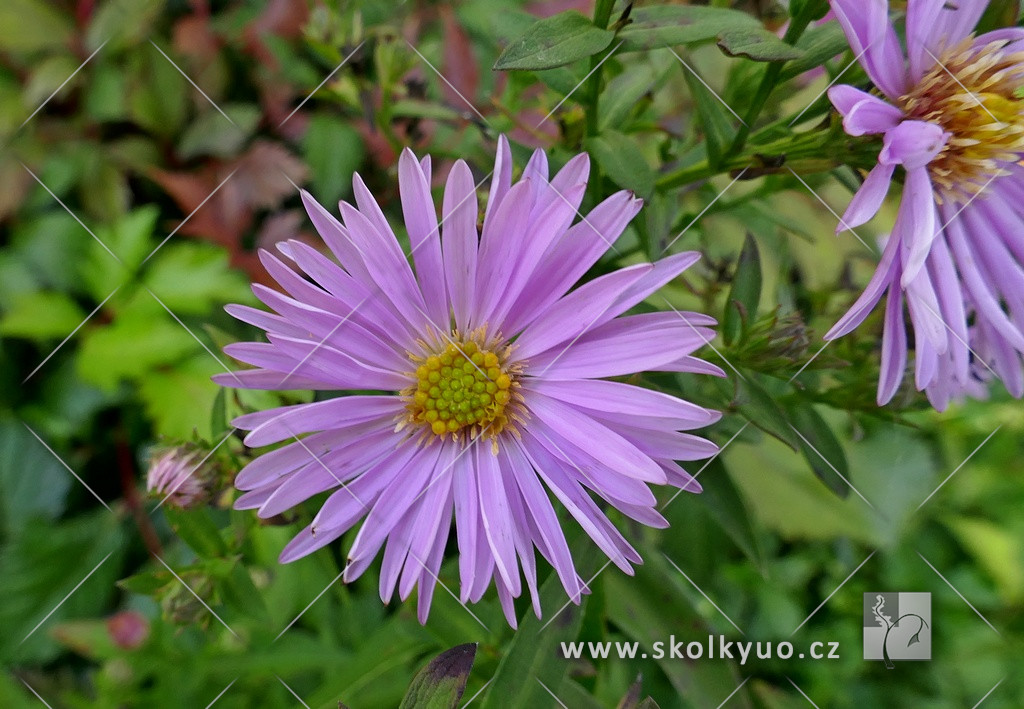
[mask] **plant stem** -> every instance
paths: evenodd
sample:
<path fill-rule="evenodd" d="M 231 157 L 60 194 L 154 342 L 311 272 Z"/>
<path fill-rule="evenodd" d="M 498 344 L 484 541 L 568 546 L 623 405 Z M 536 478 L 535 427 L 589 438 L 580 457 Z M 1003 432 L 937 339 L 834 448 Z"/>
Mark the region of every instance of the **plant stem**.
<path fill-rule="evenodd" d="M 586 87 L 585 109 L 586 123 L 586 136 L 592 136 L 598 134 L 598 110 L 603 62 L 607 53 L 601 53 L 590 58 L 590 64 L 591 74 Z M 615 0 L 596 0 L 593 23 L 596 27 L 607 30 Z"/>
<path fill-rule="evenodd" d="M 743 118 L 743 123 L 739 127 L 735 136 L 725 153 L 727 155 L 734 155 L 744 147 L 749 136 L 751 128 L 763 109 L 765 104 L 775 88 L 784 65 L 786 61 L 775 61 L 768 66 Z M 809 0 L 803 6 L 797 16 L 793 17 L 782 40 L 791 45 L 797 41 L 806 29 L 813 17 L 816 3 Z"/>

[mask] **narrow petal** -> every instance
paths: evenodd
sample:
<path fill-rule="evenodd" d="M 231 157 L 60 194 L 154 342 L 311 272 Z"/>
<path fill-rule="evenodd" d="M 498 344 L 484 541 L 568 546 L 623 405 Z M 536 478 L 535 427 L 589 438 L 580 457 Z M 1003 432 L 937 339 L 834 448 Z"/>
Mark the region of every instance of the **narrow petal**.
<path fill-rule="evenodd" d="M 400 398 L 395 396 L 344 396 L 325 401 L 274 408 L 237 417 L 233 422 L 236 427 L 250 431 L 244 441 L 247 446 L 256 447 L 290 439 L 299 434 L 341 427 L 348 424 L 362 423 L 377 419 L 398 419 L 404 408 Z"/>
<path fill-rule="evenodd" d="M 526 328 L 516 341 L 515 357 L 524 360 L 562 344 L 571 346 L 571 342 L 592 327 L 607 311 L 624 291 L 652 269 L 651 264 L 638 264 L 604 275 L 586 283 L 556 302 Z"/>
<path fill-rule="evenodd" d="M 498 137 L 495 162 L 491 182 L 488 200 L 484 218 L 484 229 L 489 227 L 494 215 L 507 194 L 511 186 L 512 170 L 512 158 L 509 143 L 503 134 Z"/>
<path fill-rule="evenodd" d="M 490 446 L 478 443 L 474 446 L 482 527 L 499 573 L 505 584 L 515 597 L 521 593 L 521 585 L 512 532 L 512 520 L 508 502 L 502 482 L 504 472 L 500 468 L 498 457 L 492 453 Z"/>
<path fill-rule="evenodd" d="M 891 400 L 902 381 L 907 359 L 907 338 L 903 315 L 903 302 L 902 293 L 896 288 L 889 295 L 886 306 L 881 353 L 881 368 L 877 394 L 877 404 L 882 407 Z"/>
<path fill-rule="evenodd" d="M 570 380 L 566 381 L 537 379 L 523 384 L 526 391 L 536 391 L 575 406 L 597 411 L 614 413 L 626 416 L 640 416 L 657 417 L 686 423 L 694 427 L 707 425 L 719 419 L 720 414 L 664 393 L 624 383 L 602 380 Z"/>
<path fill-rule="evenodd" d="M 490 221 L 486 222 L 482 234 L 478 256 L 476 288 L 472 326 L 477 327 L 489 322 L 489 318 L 510 280 L 528 223 L 529 214 L 533 203 L 532 189 L 528 180 L 522 180 L 511 187 Z"/>
<path fill-rule="evenodd" d="M 567 404 L 535 392 L 529 397 L 528 406 L 530 413 L 552 428 L 558 434 L 586 452 L 602 464 L 624 476 L 661 484 L 665 482 L 664 475 L 656 463 L 615 432 Z"/>
<path fill-rule="evenodd" d="M 586 219 L 572 226 L 549 250 L 522 292 L 522 296 L 516 307 L 516 316 L 508 318 L 505 323 L 505 331 L 518 332 L 549 305 L 564 294 L 612 247 L 627 225 L 640 210 L 642 201 L 633 197 L 631 193 L 623 191 L 616 193 L 599 204 L 587 215 Z"/>
<path fill-rule="evenodd" d="M 476 225 L 478 208 L 472 174 L 467 164 L 460 159 L 455 164 L 449 174 L 443 198 L 442 243 L 445 277 L 457 328 L 465 333 L 469 327 L 472 304 L 475 293 L 478 241 Z"/>
<path fill-rule="evenodd" d="M 901 285 L 905 288 L 919 275 L 930 252 L 932 244 L 939 232 L 935 200 L 930 179 L 926 168 L 917 168 L 908 172 L 898 215 L 893 231 L 893 238 L 898 238 L 903 242 L 902 267 Z"/>
<path fill-rule="evenodd" d="M 896 165 L 885 165 L 880 163 L 871 170 L 861 187 L 854 196 L 836 229 L 836 233 L 855 228 L 867 222 L 875 216 L 882 205 L 887 195 Z"/>
<path fill-rule="evenodd" d="M 891 99 L 896 99 L 906 93 L 907 75 L 904 58 L 897 35 L 888 18 L 889 7 L 887 0 L 832 0 L 830 5 L 835 17 L 843 28 L 852 49 L 873 82 Z"/>
<path fill-rule="evenodd" d="M 878 265 L 868 284 L 862 293 L 847 312 L 824 336 L 824 340 L 831 340 L 847 334 L 860 325 L 884 294 L 887 289 L 891 287 L 893 273 L 898 267 L 896 259 L 899 252 L 899 239 L 890 236 L 887 242 Z"/>
<path fill-rule="evenodd" d="M 393 234 L 381 234 L 373 224 L 362 212 L 343 202 L 341 206 L 342 215 L 351 235 L 363 254 L 366 266 L 376 285 L 391 301 L 396 311 L 402 314 L 409 323 L 420 330 L 429 319 L 429 315 L 425 312 L 426 306 L 411 269 Z"/>
<path fill-rule="evenodd" d="M 410 241 L 410 251 L 415 263 L 417 280 L 426 305 L 427 312 L 433 322 L 446 326 L 450 318 L 442 260 L 442 249 L 437 217 L 431 194 L 428 179 L 410 149 L 406 148 L 399 158 L 399 187 L 404 219 Z"/>

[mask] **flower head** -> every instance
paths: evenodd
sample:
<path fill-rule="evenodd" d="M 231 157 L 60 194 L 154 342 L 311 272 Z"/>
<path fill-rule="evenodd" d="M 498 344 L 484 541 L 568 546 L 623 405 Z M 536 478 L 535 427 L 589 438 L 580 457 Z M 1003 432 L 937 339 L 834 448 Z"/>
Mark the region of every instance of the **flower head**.
<path fill-rule="evenodd" d="M 160 450 L 152 455 L 147 473 L 147 489 L 152 495 L 166 498 L 169 503 L 182 508 L 189 508 L 201 503 L 207 498 L 209 490 L 198 469 L 202 462 L 199 452 L 183 446 Z"/>
<path fill-rule="evenodd" d="M 856 328 L 887 292 L 878 404 L 888 403 L 900 385 L 908 357 L 904 299 L 914 332 L 915 382 L 936 408 L 943 409 L 953 397 L 985 394 L 983 383 L 996 374 L 1015 397 L 1024 394 L 1021 355 L 1024 349 L 1024 244 L 1019 237 L 1024 227 L 1024 101 L 1019 90 L 1024 79 L 1024 29 L 1010 28 L 975 36 L 971 32 L 987 6 L 987 0 L 908 0 L 905 52 L 889 19 L 888 0 L 832 0 L 832 8 L 865 70 L 882 97 L 845 85 L 829 89 L 830 99 L 842 115 L 845 131 L 851 135 L 882 134 L 884 143 L 877 162 L 841 220 L 841 228 L 854 228 L 875 216 L 885 198 L 897 167 L 902 167 L 903 187 L 898 216 L 873 278 L 852 308 L 825 337 L 832 340 Z"/>
<path fill-rule="evenodd" d="M 588 180 L 589 158 L 577 155 L 549 181 L 546 157 L 538 150 L 514 184 L 509 144 L 501 137 L 482 230 L 478 236 L 476 187 L 467 164 L 458 160 L 447 177 L 440 224 L 430 196 L 431 163 L 405 151 L 399 161 L 399 189 L 414 271 L 387 220 L 359 177 L 354 178 L 355 205 L 341 203 L 342 223 L 303 192 L 309 216 L 340 265 L 304 243 L 292 240 L 278 246 L 291 265 L 264 251 L 262 261 L 287 294 L 254 285 L 257 296 L 276 312 L 229 305 L 231 314 L 266 331 L 269 342 L 233 344 L 225 352 L 255 368 L 216 377 L 223 385 L 271 389 L 307 388 L 361 393 L 244 415 L 234 422 L 248 431 L 247 445 L 287 444 L 254 460 L 237 475 L 236 485 L 245 492 L 235 504 L 269 518 L 320 492 L 332 491 L 313 521 L 281 552 L 286 563 L 331 543 L 365 517 L 348 553 L 345 580 L 360 576 L 384 547 L 379 590 L 386 601 L 397 589 L 403 599 L 419 586 L 419 618 L 425 621 L 454 516 L 463 602 L 479 600 L 493 580 L 506 617 L 514 624 L 512 600 L 528 588 L 539 616 L 534 548 L 551 563 L 570 597 L 578 602 L 585 585 L 578 577 L 550 495 L 555 496 L 610 559 L 626 572 L 641 558 L 605 516 L 595 497 L 647 525 L 666 526 L 647 483 L 670 484 L 696 493 L 700 487 L 676 461 L 704 458 L 717 451 L 712 443 L 681 431 L 708 425 L 719 415 L 680 399 L 609 378 L 650 370 L 720 374 L 721 370 L 691 355 L 713 335 L 709 316 L 676 312 L 620 316 L 698 260 L 692 252 L 608 273 L 569 291 L 613 244 L 642 205 L 627 191 L 614 194 L 573 225 Z"/>

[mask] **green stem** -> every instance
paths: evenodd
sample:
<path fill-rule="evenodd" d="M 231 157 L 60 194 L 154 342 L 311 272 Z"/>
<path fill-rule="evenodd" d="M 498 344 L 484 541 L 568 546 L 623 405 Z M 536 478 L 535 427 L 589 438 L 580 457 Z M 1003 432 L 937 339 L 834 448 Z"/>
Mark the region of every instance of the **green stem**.
<path fill-rule="evenodd" d="M 743 124 L 739 127 L 733 140 L 726 151 L 725 155 L 733 155 L 742 150 L 749 136 L 751 128 L 775 88 L 784 65 L 786 61 L 777 61 L 771 63 L 766 70 L 743 119 Z M 795 44 L 806 29 L 815 13 L 815 2 L 809 0 L 803 6 L 797 16 L 793 17 L 782 40 L 789 44 Z"/>
<path fill-rule="evenodd" d="M 608 52 L 613 51 L 610 49 L 591 58 L 590 63 L 591 74 L 586 89 L 585 107 L 586 117 L 586 135 L 591 136 L 598 134 L 598 110 L 603 62 Z M 615 0 L 596 0 L 593 23 L 596 27 L 607 30 Z"/>

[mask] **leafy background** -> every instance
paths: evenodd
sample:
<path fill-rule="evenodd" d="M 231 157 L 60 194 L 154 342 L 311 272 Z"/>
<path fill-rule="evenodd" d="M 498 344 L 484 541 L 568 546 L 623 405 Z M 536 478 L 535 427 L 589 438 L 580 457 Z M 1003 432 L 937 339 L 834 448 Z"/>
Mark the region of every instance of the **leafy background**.
<path fill-rule="evenodd" d="M 1024 571 L 1023 409 L 997 386 L 989 399 L 933 413 L 907 380 L 891 407 L 874 407 L 879 321 L 822 350 L 822 334 L 848 306 L 874 266 L 871 245 L 893 219 L 891 207 L 855 237 L 832 235 L 836 219 L 878 146 L 845 138 L 821 91 L 841 71 L 845 83 L 866 84 L 824 2 L 705 4 L 466 1 L 455 3 L 6 0 L 0 8 L 0 632 L 0 704 L 5 707 L 237 706 L 390 707 L 403 700 L 451 706 L 463 680 L 475 706 L 571 706 L 636 706 L 645 697 L 663 707 L 906 707 L 1019 707 Z M 317 508 L 312 504 L 267 524 L 231 509 L 230 477 L 250 455 L 225 422 L 241 411 L 309 398 L 308 393 L 219 393 L 208 377 L 229 365 L 219 347 L 253 335 L 221 310 L 227 302 L 253 303 L 249 281 L 268 281 L 254 250 L 297 235 L 316 243 L 295 190 L 304 185 L 325 205 L 347 197 L 357 169 L 398 224 L 395 164 L 403 145 L 434 156 L 435 176 L 461 156 L 482 180 L 498 133 L 510 135 L 520 167 L 537 146 L 557 165 L 584 148 L 597 165 L 585 206 L 622 187 L 644 196 L 648 205 L 593 275 L 668 251 L 699 249 L 702 262 L 642 307 L 700 309 L 722 318 L 721 334 L 705 354 L 730 372 L 723 383 L 675 375 L 645 376 L 643 382 L 727 412 L 708 434 L 727 449 L 701 471 L 701 496 L 659 491 L 671 528 L 657 532 L 617 519 L 646 560 L 632 579 L 611 568 L 598 572 L 583 608 L 567 607 L 557 582 L 543 586 L 546 628 L 520 603 L 520 630 L 508 629 L 492 594 L 468 612 L 440 588 L 425 627 L 407 604 L 381 605 L 373 571 L 347 588 L 338 581 L 339 547 L 281 567 L 276 554 Z M 740 633 L 745 640 L 840 641 L 842 659 L 826 661 L 561 660 L 556 655 L 559 640 L 652 641 Z M 879 590 L 933 592 L 933 661 L 885 666 L 861 660 L 861 594 Z M 183 512 L 144 496 L 146 460 L 154 445 L 173 440 L 216 448 L 208 472 L 224 490 L 206 507 Z M 1017 23 L 1019 5 L 1001 0 L 982 19 L 989 27 Z M 603 563 L 583 538 L 573 546 L 589 578 Z M 432 658 L 465 643 L 479 643 L 442 657 L 448 670 L 412 676 Z M 453 588 L 458 576 L 450 558 L 440 578 Z"/>

